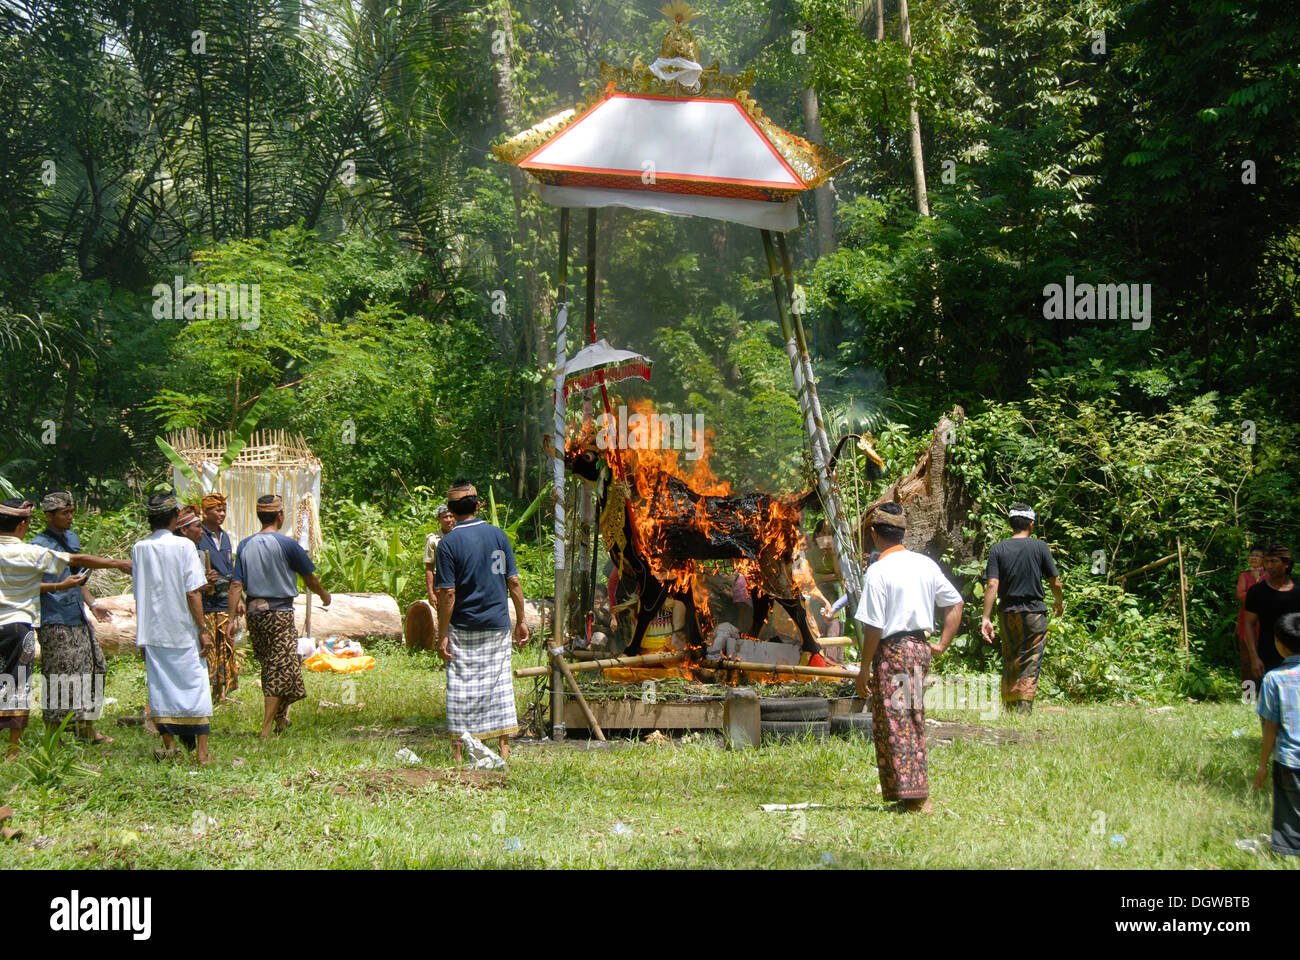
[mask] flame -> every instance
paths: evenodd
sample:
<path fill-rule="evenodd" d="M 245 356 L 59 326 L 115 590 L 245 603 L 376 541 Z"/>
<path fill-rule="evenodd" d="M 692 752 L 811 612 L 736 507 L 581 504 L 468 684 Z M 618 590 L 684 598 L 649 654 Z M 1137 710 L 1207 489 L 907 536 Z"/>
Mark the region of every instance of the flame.
<path fill-rule="evenodd" d="M 631 401 L 618 429 L 625 432 L 621 438 L 589 417 L 571 427 L 565 443 L 566 459 L 604 457 L 616 483 L 623 484 L 628 494 L 629 517 L 639 553 L 645 558 L 652 574 L 674 593 L 693 597 L 699 632 L 708 639 L 715 625 L 710 608 L 706 573 L 725 572 L 728 568 L 775 597 L 798 598 L 816 589 L 811 567 L 799 554 L 804 544 L 798 495 L 779 497 L 755 493 L 736 495 L 731 484 L 715 475 L 711 464 L 713 432 L 697 438 L 699 459 L 688 460 L 657 431 L 657 410 L 650 401 Z M 652 667 L 630 668 L 616 678 L 681 675 L 690 668 L 685 664 L 675 668 Z M 624 448 L 610 449 L 612 439 L 626 440 Z M 727 682 L 740 682 L 739 674 Z"/>

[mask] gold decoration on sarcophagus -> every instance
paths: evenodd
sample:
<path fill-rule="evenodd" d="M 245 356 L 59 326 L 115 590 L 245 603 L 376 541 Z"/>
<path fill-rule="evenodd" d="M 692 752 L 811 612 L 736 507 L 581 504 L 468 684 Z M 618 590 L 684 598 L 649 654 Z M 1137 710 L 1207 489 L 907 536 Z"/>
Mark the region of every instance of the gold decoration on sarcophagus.
<path fill-rule="evenodd" d="M 607 548 L 613 545 L 617 545 L 620 557 L 625 554 L 627 545 L 625 530 L 626 504 L 628 492 L 625 482 L 610 480 L 605 505 L 600 518 L 600 528 L 602 537 Z"/>

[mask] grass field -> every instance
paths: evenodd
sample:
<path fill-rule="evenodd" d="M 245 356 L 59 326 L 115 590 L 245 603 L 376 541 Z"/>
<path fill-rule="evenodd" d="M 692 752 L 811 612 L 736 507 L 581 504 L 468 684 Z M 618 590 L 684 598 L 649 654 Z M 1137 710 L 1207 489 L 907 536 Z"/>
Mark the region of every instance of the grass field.
<path fill-rule="evenodd" d="M 378 667 L 356 678 L 307 673 L 308 699 L 294 708 L 292 731 L 265 743 L 256 738 L 261 702 L 254 668 L 245 667 L 240 706 L 223 707 L 213 722 L 214 766 L 154 763 L 151 751 L 158 741 L 141 728 L 116 726 L 112 718 L 139 711 L 145 696 L 142 661 L 120 657 L 111 662 L 106 695 L 115 698 L 99 728 L 118 739 L 110 747 L 69 746 L 100 774 L 68 785 L 40 831 L 37 790 L 23 782 L 18 762 L 0 766 L 0 781 L 23 837 L 0 845 L 0 867 L 164 868 L 667 867 L 776 868 L 1296 868 L 1300 863 L 1236 848 L 1235 841 L 1261 838 L 1270 828 L 1270 794 L 1249 791 L 1260 734 L 1251 707 L 1241 704 L 1185 704 L 1161 713 L 1130 705 L 1072 706 L 1023 718 L 997 717 L 990 726 L 1017 734 L 1014 743 L 964 739 L 930 745 L 930 772 L 937 815 L 927 818 L 890 813 L 881 804 L 870 742 L 832 739 L 727 753 L 710 737 L 664 745 L 628 742 L 600 751 L 583 743 L 516 745 L 506 782 L 467 785 L 447 776 L 452 750 L 435 728 L 444 720 L 443 678 L 432 657 L 375 645 Z M 802 812 L 762 812 L 760 803 L 822 803 Z M 402 768 L 393 754 L 407 746 L 424 760 L 419 768 Z M 35 714 L 23 744 L 30 753 L 44 727 Z M 938 711 L 937 718 L 977 724 L 975 712 Z"/>

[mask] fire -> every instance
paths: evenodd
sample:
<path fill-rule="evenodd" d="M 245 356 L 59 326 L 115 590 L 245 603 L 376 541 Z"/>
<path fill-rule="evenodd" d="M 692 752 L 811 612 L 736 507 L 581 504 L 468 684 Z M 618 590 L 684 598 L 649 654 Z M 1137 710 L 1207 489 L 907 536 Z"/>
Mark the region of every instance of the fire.
<path fill-rule="evenodd" d="M 698 440 L 699 459 L 684 458 L 681 450 L 673 448 L 658 426 L 675 418 L 662 416 L 648 400 L 629 403 L 633 415 L 626 417 L 626 449 L 610 449 L 609 439 L 590 418 L 570 433 L 565 446 L 568 455 L 596 450 L 606 455 L 616 482 L 624 483 L 629 494 L 630 515 L 638 546 L 654 575 L 677 593 L 693 595 L 701 632 L 710 633 L 713 626 L 704 574 L 722 569 L 727 562 L 751 584 L 762 584 L 786 597 L 805 592 L 812 576 L 791 578 L 790 564 L 803 539 L 799 531 L 801 512 L 796 498 L 753 494 L 736 495 L 730 483 L 717 477 L 711 466 L 713 432 L 706 430 Z"/>

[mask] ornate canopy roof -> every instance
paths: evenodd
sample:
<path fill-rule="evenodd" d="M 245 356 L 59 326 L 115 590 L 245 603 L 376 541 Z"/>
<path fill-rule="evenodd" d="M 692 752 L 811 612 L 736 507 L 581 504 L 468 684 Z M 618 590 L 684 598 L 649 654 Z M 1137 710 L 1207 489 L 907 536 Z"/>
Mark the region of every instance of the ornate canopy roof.
<path fill-rule="evenodd" d="M 685 25 L 694 15 L 684 3 L 674 2 L 662 10 L 673 24 L 664 40 L 660 57 L 647 67 L 638 58 L 629 69 L 600 64 L 604 89 L 581 106 L 550 117 L 492 148 L 498 160 L 518 166 L 536 179 L 542 199 L 559 206 L 622 206 L 730 220 L 782 231 L 797 225 L 796 197 L 821 183 L 848 161 L 774 124 L 747 93 L 753 74 L 721 75 L 717 61 L 701 68 L 694 40 Z"/>

